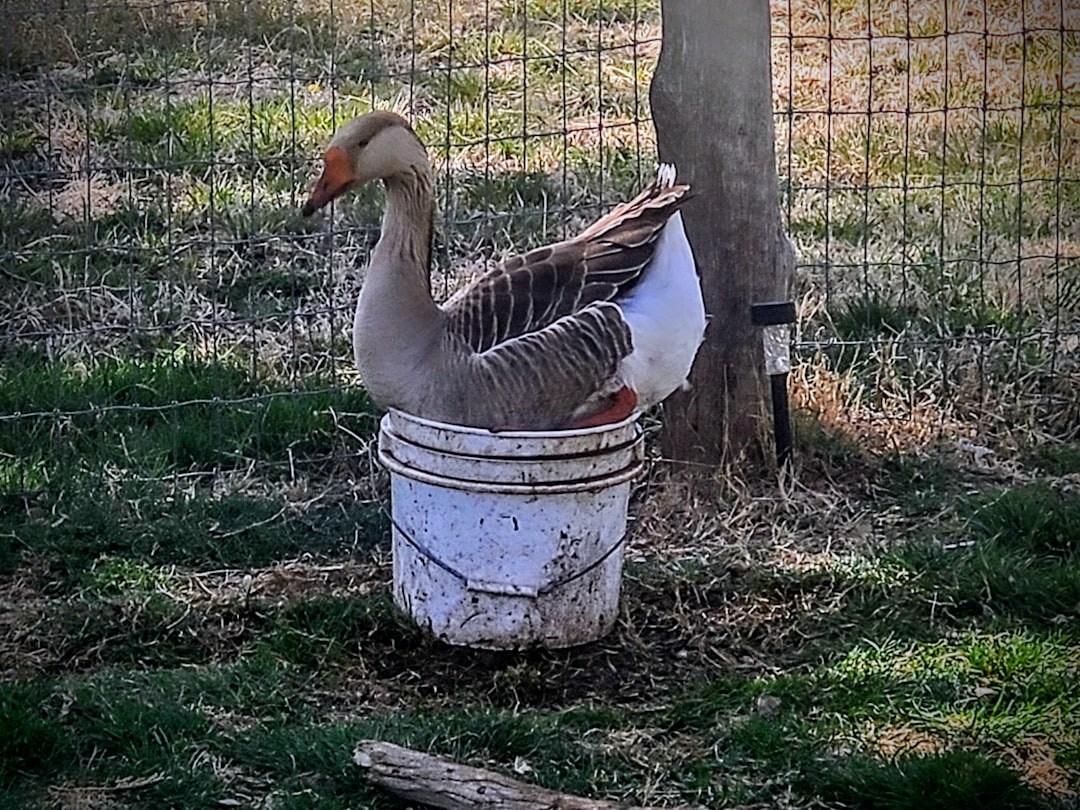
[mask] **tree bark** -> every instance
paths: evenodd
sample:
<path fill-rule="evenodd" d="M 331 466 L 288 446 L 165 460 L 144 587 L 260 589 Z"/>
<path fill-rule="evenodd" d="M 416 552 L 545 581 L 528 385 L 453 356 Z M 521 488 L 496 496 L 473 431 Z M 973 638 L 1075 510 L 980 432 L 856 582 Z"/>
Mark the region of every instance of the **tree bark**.
<path fill-rule="evenodd" d="M 670 459 L 715 464 L 747 452 L 764 460 L 769 442 L 769 388 L 764 369 L 761 333 L 750 321 L 752 303 L 786 299 L 789 294 L 795 258 L 781 224 L 775 157 L 771 77 L 769 0 L 662 0 L 663 43 L 650 94 L 661 162 L 676 164 L 680 181 L 690 183 L 695 197 L 683 209 L 686 228 L 697 261 L 710 324 L 690 378 L 691 390 L 676 393 L 665 402 L 663 450 Z"/>
<path fill-rule="evenodd" d="M 651 810 L 647 808 L 630 808 L 613 802 L 588 799 L 558 792 L 515 780 L 487 770 L 458 764 L 435 756 L 381 741 L 367 740 L 359 742 L 353 754 L 354 761 L 366 770 L 368 779 L 374 784 L 399 797 L 444 810 L 599 810 Z"/>

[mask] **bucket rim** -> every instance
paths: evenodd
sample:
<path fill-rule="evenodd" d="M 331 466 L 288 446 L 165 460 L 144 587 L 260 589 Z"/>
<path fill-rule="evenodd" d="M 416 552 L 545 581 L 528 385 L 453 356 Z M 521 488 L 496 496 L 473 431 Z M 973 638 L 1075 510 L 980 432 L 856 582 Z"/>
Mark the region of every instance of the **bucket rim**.
<path fill-rule="evenodd" d="M 378 460 L 390 473 L 428 485 L 444 488 L 490 494 L 526 495 L 533 496 L 540 494 L 566 494 L 612 488 L 631 481 L 639 477 L 646 467 L 644 458 L 635 458 L 626 466 L 620 470 L 595 477 L 564 481 L 528 483 L 493 482 L 454 478 L 413 468 L 397 459 L 388 448 L 380 447 L 377 451 Z"/>
<path fill-rule="evenodd" d="M 635 412 L 621 421 L 592 427 L 542 431 L 518 430 L 504 430 L 494 431 L 490 429 L 444 422 L 417 416 L 402 410 L 390 408 L 387 413 L 394 418 L 400 417 L 425 427 L 484 437 L 502 437 L 510 439 L 551 439 L 583 437 L 621 430 L 637 422 L 640 414 Z"/>

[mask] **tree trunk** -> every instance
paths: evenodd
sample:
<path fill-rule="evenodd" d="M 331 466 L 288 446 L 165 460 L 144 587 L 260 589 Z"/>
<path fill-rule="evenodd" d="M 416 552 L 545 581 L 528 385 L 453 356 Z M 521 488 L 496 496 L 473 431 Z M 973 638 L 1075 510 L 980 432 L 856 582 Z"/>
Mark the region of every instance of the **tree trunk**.
<path fill-rule="evenodd" d="M 710 324 L 691 375 L 691 390 L 677 392 L 665 402 L 663 450 L 672 459 L 712 464 L 746 453 L 764 459 L 769 441 L 769 388 L 764 369 L 760 329 L 751 325 L 751 304 L 784 299 L 789 295 L 795 257 L 782 229 L 775 158 L 770 59 L 769 0 L 662 0 L 663 44 L 650 95 L 661 161 L 676 164 L 680 181 L 690 183 L 695 197 L 683 209 L 686 228 L 698 265 Z"/>

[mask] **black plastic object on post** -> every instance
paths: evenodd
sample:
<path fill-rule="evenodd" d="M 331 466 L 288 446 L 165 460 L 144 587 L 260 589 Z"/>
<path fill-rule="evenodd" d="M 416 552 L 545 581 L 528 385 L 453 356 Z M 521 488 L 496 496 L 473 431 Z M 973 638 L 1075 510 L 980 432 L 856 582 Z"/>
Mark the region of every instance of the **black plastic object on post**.
<path fill-rule="evenodd" d="M 774 435 L 777 462 L 782 468 L 791 461 L 793 439 L 789 407 L 787 381 L 790 368 L 790 324 L 794 322 L 796 317 L 794 301 L 754 303 L 751 307 L 751 318 L 753 325 L 763 327 L 763 336 L 766 372 L 770 380 Z"/>

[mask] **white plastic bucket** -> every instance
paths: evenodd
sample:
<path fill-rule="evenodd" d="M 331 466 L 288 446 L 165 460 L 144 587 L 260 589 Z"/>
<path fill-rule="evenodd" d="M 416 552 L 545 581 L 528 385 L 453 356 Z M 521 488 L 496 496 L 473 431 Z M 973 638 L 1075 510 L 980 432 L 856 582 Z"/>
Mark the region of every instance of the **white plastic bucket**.
<path fill-rule="evenodd" d="M 379 459 L 390 472 L 393 533 L 393 588 L 395 602 L 419 624 L 447 643 L 494 649 L 571 646 L 600 638 L 611 630 L 617 617 L 630 484 L 643 468 L 642 433 L 633 419 L 596 428 L 553 432 L 491 431 L 430 421 L 392 410 L 381 420 Z"/>

